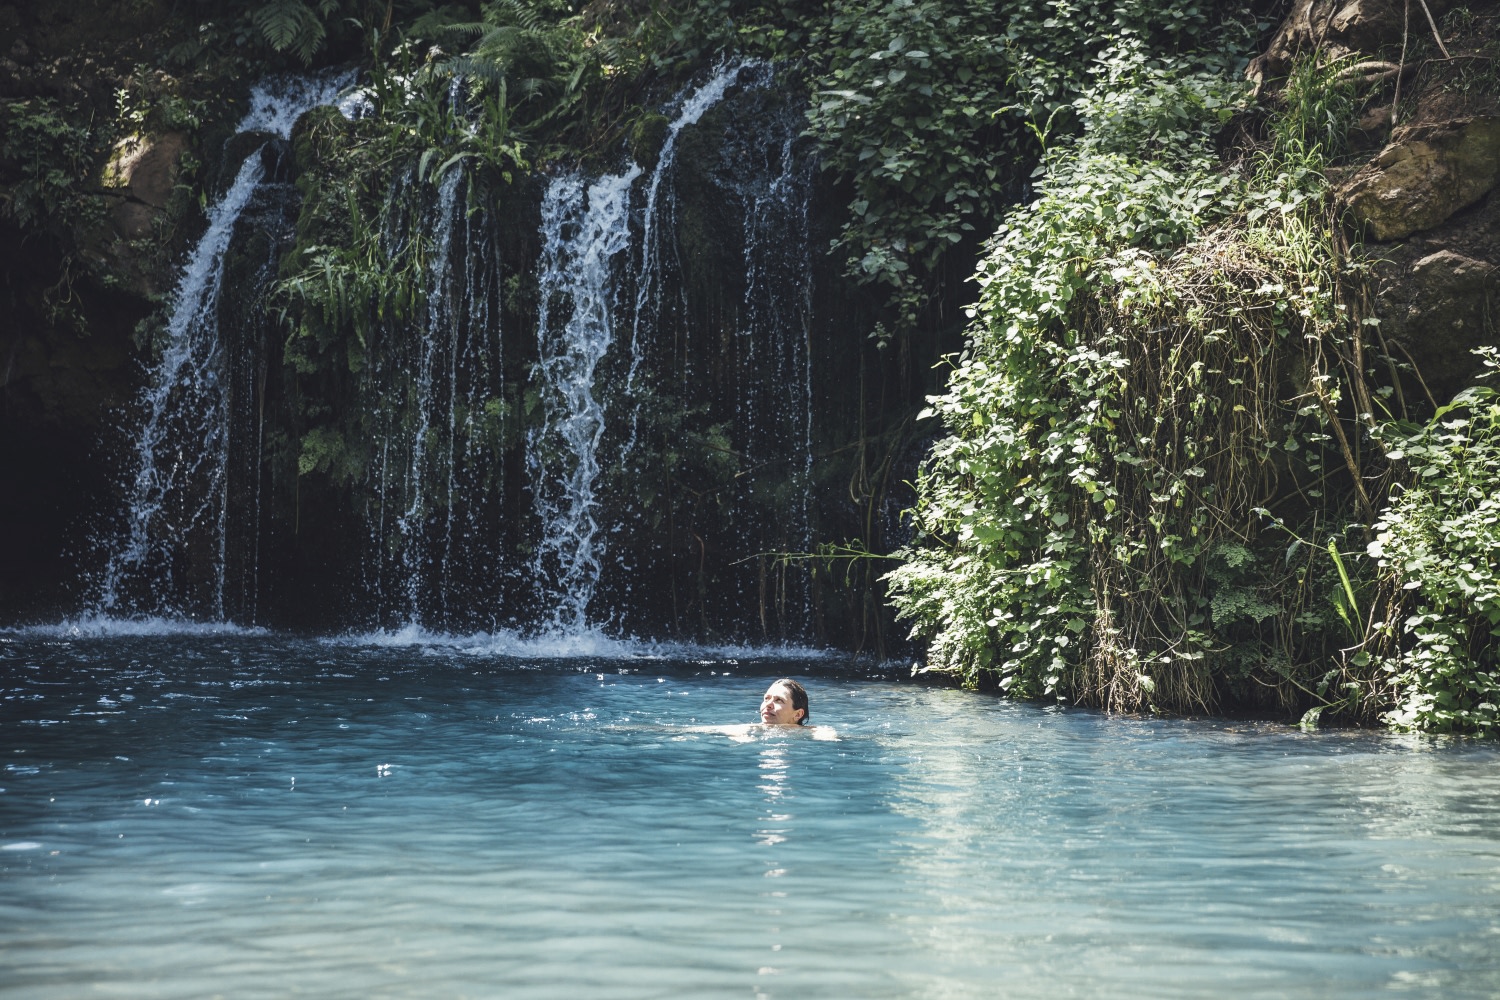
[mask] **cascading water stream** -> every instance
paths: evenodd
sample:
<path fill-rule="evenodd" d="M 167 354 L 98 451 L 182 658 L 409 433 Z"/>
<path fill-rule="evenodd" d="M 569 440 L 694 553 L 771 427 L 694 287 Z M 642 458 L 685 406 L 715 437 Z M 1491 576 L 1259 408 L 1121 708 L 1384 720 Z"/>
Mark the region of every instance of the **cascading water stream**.
<path fill-rule="evenodd" d="M 151 370 L 141 398 L 142 422 L 138 430 L 123 531 L 114 542 L 99 582 L 97 613 L 195 614 L 225 620 L 225 576 L 228 506 L 229 388 L 219 328 L 219 308 L 226 256 L 238 221 L 266 176 L 260 149 L 247 156 L 230 188 L 208 211 L 208 227 L 184 266 L 165 331 L 165 342 Z M 263 81 L 252 90 L 250 109 L 236 130 L 289 139 L 292 126 L 305 111 L 332 102 L 354 80 L 353 73 L 309 79 Z M 182 590 L 187 574 L 200 581 L 196 600 L 184 601 Z"/>
<path fill-rule="evenodd" d="M 631 191 L 644 169 L 634 162 L 624 171 L 587 184 L 579 175 L 562 175 L 549 185 L 542 208 L 543 254 L 538 278 L 542 294 L 538 330 L 538 371 L 547 390 L 543 425 L 531 434 L 529 456 L 536 510 L 543 525 L 533 569 L 552 599 L 551 629 L 563 632 L 586 631 L 605 553 L 596 486 L 601 467 L 600 444 L 605 432 L 607 403 L 595 392 L 598 368 L 615 343 L 615 308 L 623 283 L 617 260 L 631 245 Z M 631 323 L 631 344 L 624 392 L 632 390 L 641 355 L 642 305 L 651 301 L 657 272 L 653 236 L 661 187 L 674 165 L 677 137 L 723 98 L 747 64 L 742 62 L 726 66 L 682 101 L 668 129 L 656 163 L 646 182 L 642 245 L 646 253 Z M 626 453 L 634 448 L 634 411 Z"/>
<path fill-rule="evenodd" d="M 494 207 L 461 164 L 454 164 L 433 186 L 413 167 L 398 174 L 384 200 L 380 243 L 393 268 L 417 267 L 421 275 L 421 307 L 410 316 L 394 313 L 385 317 L 371 337 L 353 403 L 371 416 L 366 430 L 372 441 L 364 488 L 368 546 L 359 560 L 365 595 L 375 621 L 395 628 L 460 628 L 493 621 L 503 603 L 500 592 L 508 569 L 503 518 L 504 460 L 499 444 L 509 419 L 505 397 L 503 329 L 499 313 L 501 266 Z"/>
<path fill-rule="evenodd" d="M 665 139 L 647 188 L 641 238 L 641 256 L 631 328 L 630 364 L 626 379 L 626 390 L 633 388 L 642 356 L 641 337 L 643 327 L 649 327 L 659 313 L 659 298 L 662 293 L 661 232 L 671 226 L 675 206 L 669 198 L 666 218 L 662 218 L 661 194 L 663 182 L 675 164 L 679 136 L 683 128 L 697 124 L 708 110 L 723 99 L 725 92 L 749 69 L 768 69 L 761 63 L 747 61 L 732 64 L 719 72 L 706 84 L 685 100 Z M 632 428 L 626 450 L 634 446 L 637 427 L 632 413 Z"/>
<path fill-rule="evenodd" d="M 617 602 L 646 565 L 666 570 L 677 538 L 691 539 L 699 566 L 682 572 L 700 577 L 707 542 L 690 523 L 672 527 L 672 497 L 657 497 L 654 517 L 670 519 L 655 537 L 656 554 L 627 549 L 607 559 L 608 538 L 640 520 L 639 491 L 651 471 L 639 464 L 644 400 L 655 399 L 653 448 L 666 419 L 698 436 L 712 452 L 740 463 L 733 482 L 719 486 L 715 509 L 724 526 L 711 539 L 718 551 L 743 556 L 766 550 L 807 551 L 811 546 L 812 397 L 809 328 L 812 259 L 808 239 L 809 160 L 794 153 L 796 111 L 786 117 L 784 137 L 747 135 L 734 163 L 695 163 L 696 177 L 707 167 L 725 197 L 726 221 L 743 233 L 743 297 L 731 329 L 718 333 L 686 309 L 676 174 L 679 139 L 735 86 L 761 92 L 774 78 L 771 66 L 743 61 L 724 68 L 678 103 L 649 175 L 638 166 L 590 182 L 576 174 L 559 177 L 550 184 L 543 204 L 538 373 L 543 387 L 543 423 L 530 434 L 528 455 L 535 505 L 543 530 L 532 568 L 551 605 L 550 629 L 570 634 L 608 623 L 621 607 L 591 608 L 606 576 Z M 783 571 L 774 598 L 780 607 L 776 633 L 803 636 L 811 612 L 805 579 L 790 603 Z M 733 395 L 722 400 L 692 372 L 694 352 L 716 357 L 717 380 L 730 379 Z M 734 339 L 732 373 L 726 377 L 721 347 L 727 334 Z M 742 607 L 756 595 L 736 584 L 726 603 Z M 606 470 L 617 483 L 607 503 L 599 490 Z M 762 582 L 762 630 L 768 635 L 765 586 Z M 654 368 L 662 362 L 675 366 L 675 378 Z M 629 344 L 617 346 L 617 332 L 627 329 Z"/>
<path fill-rule="evenodd" d="M 593 392 L 595 371 L 614 341 L 612 300 L 615 289 L 613 259 L 629 246 L 629 187 L 643 171 L 634 163 L 624 173 L 606 176 L 588 187 L 578 175 L 558 177 L 548 188 L 542 207 L 543 254 L 538 279 L 543 292 L 538 325 L 539 375 L 550 391 L 543 425 L 532 434 L 529 453 L 536 507 L 544 528 L 533 570 L 551 588 L 553 599 L 552 628 L 570 632 L 584 630 L 600 567 L 595 481 L 599 472 L 598 448 L 605 426 L 605 410 Z M 566 318 L 558 319 L 555 311 L 566 311 Z"/>
<path fill-rule="evenodd" d="M 790 485 L 775 525 L 757 525 L 747 529 L 741 543 L 748 549 L 771 542 L 780 551 L 809 552 L 814 544 L 811 517 L 813 396 L 810 334 L 812 261 L 809 234 L 810 162 L 794 154 L 796 131 L 790 129 L 779 146 L 777 162 L 763 178 L 750 174 L 740 193 L 746 204 L 744 267 L 746 282 L 737 340 L 748 370 L 771 374 L 770 378 L 747 380 L 740 388 L 736 420 L 742 426 L 743 462 L 750 488 L 774 494 L 774 487 L 760 486 L 761 473 Z M 804 574 L 798 572 L 799 594 L 788 594 L 788 573 L 784 566 L 772 595 L 760 594 L 761 603 L 774 602 L 785 617 L 792 599 L 800 605 L 795 616 L 805 623 L 810 615 L 810 596 Z"/>
<path fill-rule="evenodd" d="M 435 254 L 428 277 L 426 327 L 421 342 L 415 388 L 415 420 L 406 485 L 410 505 L 398 520 L 398 527 L 407 542 L 402 551 L 405 572 L 409 622 L 420 621 L 426 547 L 416 540 L 422 533 L 427 511 L 427 445 L 432 426 L 435 370 L 440 360 L 438 356 L 446 342 L 456 358 L 457 318 L 454 314 L 451 284 L 451 270 L 455 208 L 462 170 L 451 170 L 441 183 L 435 213 L 436 229 L 433 242 Z M 447 429 L 451 448 L 453 427 Z M 452 478 L 448 482 L 451 503 Z"/>

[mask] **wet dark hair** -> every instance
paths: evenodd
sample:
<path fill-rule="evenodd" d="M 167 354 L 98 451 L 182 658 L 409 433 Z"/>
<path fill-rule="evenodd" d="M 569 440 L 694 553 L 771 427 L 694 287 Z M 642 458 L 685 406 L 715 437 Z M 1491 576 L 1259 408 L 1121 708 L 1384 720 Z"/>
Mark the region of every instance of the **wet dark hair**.
<path fill-rule="evenodd" d="M 806 724 L 810 718 L 809 700 L 807 692 L 803 686 L 798 682 L 789 678 L 782 678 L 773 682 L 772 686 L 781 685 L 786 687 L 790 693 L 793 708 L 802 710 L 803 714 L 797 723 L 800 725 Z"/>

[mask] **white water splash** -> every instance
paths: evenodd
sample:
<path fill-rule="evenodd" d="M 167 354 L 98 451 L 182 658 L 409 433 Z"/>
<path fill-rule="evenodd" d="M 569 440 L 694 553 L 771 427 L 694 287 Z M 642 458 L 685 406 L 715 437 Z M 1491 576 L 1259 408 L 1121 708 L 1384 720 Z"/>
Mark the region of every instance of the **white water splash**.
<path fill-rule="evenodd" d="M 317 107 L 335 105 L 347 117 L 353 117 L 354 105 L 346 106 L 339 98 L 341 93 L 353 85 L 357 75 L 353 70 L 307 77 L 273 77 L 259 82 L 252 88 L 248 111 L 237 127 L 236 132 L 266 132 L 289 140 L 293 127 L 303 114 Z"/>
<path fill-rule="evenodd" d="M 198 562 L 191 575 L 208 582 L 195 610 L 217 621 L 226 618 L 225 597 L 229 386 L 220 339 L 218 309 L 226 255 L 238 220 L 265 177 L 260 149 L 246 158 L 226 193 L 208 209 L 208 227 L 182 268 L 160 350 L 140 399 L 141 414 L 124 528 L 102 572 L 95 611 L 101 614 L 177 614 L 183 582 L 178 562 Z M 329 104 L 353 81 L 353 73 L 304 79 L 271 79 L 256 85 L 238 132 L 268 133 L 286 140 L 297 118 L 314 107 Z M 190 543 L 197 546 L 192 554 L 183 551 Z"/>
<path fill-rule="evenodd" d="M 611 636 L 599 629 L 529 635 L 505 630 L 467 634 L 452 634 L 426 630 L 414 625 L 395 630 L 381 630 L 323 639 L 329 645 L 444 651 L 483 657 L 505 657 L 544 660 L 590 659 L 620 661 L 639 660 L 699 660 L 716 662 L 795 658 L 809 660 L 828 660 L 847 657 L 847 653 L 790 645 L 759 646 L 655 641 Z"/>
<path fill-rule="evenodd" d="M 172 617 L 154 616 L 119 618 L 100 615 L 83 615 L 56 623 L 26 626 L 10 629 L 0 629 L 0 634 L 31 638 L 65 639 L 125 638 L 185 636 L 264 636 L 272 634 L 264 628 L 239 626 L 224 622 L 204 622 Z"/>

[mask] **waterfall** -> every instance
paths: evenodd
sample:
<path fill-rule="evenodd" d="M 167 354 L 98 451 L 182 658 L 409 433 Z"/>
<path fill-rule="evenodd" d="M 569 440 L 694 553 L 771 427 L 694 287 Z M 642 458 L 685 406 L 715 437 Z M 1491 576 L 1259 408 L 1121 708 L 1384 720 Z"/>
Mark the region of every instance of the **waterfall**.
<path fill-rule="evenodd" d="M 717 333 L 700 316 L 690 316 L 680 249 L 677 158 L 681 138 L 737 84 L 746 92 L 767 92 L 774 73 L 764 63 L 740 62 L 726 67 L 678 101 L 650 173 L 635 165 L 592 181 L 570 172 L 550 183 L 543 204 L 537 375 L 543 390 L 542 420 L 529 437 L 528 466 L 542 536 L 531 569 L 549 604 L 552 630 L 574 632 L 660 613 L 682 620 L 677 579 L 695 575 L 701 593 L 710 544 L 730 563 L 764 550 L 806 551 L 811 545 L 812 396 L 809 326 L 812 259 L 808 238 L 809 159 L 793 154 L 801 120 L 794 110 L 781 118 L 777 136 L 732 137 L 712 182 L 743 241 L 742 272 L 725 283 L 743 287 L 729 332 Z M 695 518 L 722 521 L 718 528 L 676 518 L 672 495 L 642 496 L 662 473 L 641 463 L 660 464 L 664 421 L 692 435 L 709 463 L 737 463 Z M 769 599 L 753 567 L 734 573 L 719 565 L 714 571 L 756 583 L 727 584 L 725 620 L 737 616 L 733 606 L 778 601 L 781 635 L 805 636 L 810 614 L 805 574 L 790 594 L 785 572 Z M 684 537 L 696 544 L 696 568 L 685 571 L 673 550 Z M 712 380 L 694 372 L 694 351 L 711 358 Z M 638 581 L 649 579 L 661 595 L 636 594 Z M 610 581 L 611 601 L 598 601 L 604 581 Z M 697 617 L 714 629 L 700 598 Z M 608 551 L 617 535 L 633 543 Z M 662 522 L 650 538 L 641 524 Z M 772 633 L 764 608 L 760 616 L 765 635 Z M 654 436 L 649 446 L 642 436 L 649 422 Z"/>
<path fill-rule="evenodd" d="M 744 296 L 736 342 L 744 368 L 770 377 L 741 381 L 736 406 L 737 423 L 741 429 L 743 474 L 747 492 L 773 495 L 782 483 L 789 485 L 785 501 L 773 504 L 775 520 L 739 526 L 741 543 L 748 552 L 768 545 L 781 552 L 809 552 L 814 542 L 810 505 L 813 463 L 813 399 L 810 337 L 812 260 L 808 215 L 811 162 L 794 154 L 795 131 L 790 129 L 780 143 L 773 146 L 765 172 L 747 171 L 737 185 L 745 205 Z M 763 631 L 770 632 L 765 620 L 767 604 L 775 604 L 779 617 L 799 619 L 804 633 L 811 612 L 809 583 L 802 569 L 790 574 L 785 566 L 770 585 L 762 574 L 757 599 L 761 607 Z"/>
<path fill-rule="evenodd" d="M 386 196 L 381 244 L 393 267 L 420 266 L 422 304 L 409 318 L 388 317 L 370 345 L 370 363 L 352 405 L 369 408 L 375 445 L 366 478 L 365 524 L 369 541 L 360 566 L 373 618 L 385 626 L 466 627 L 493 623 L 506 568 L 501 510 L 505 480 L 500 446 L 507 422 L 503 372 L 505 354 L 498 305 L 501 274 L 493 205 L 476 202 L 472 178 L 459 163 L 446 171 L 435 188 L 410 169 L 399 174 Z"/>
<path fill-rule="evenodd" d="M 422 535 L 423 521 L 426 515 L 427 447 L 434 416 L 434 369 L 445 340 L 455 340 L 457 328 L 451 295 L 451 264 L 455 207 L 459 184 L 463 177 L 461 170 L 450 170 L 441 183 L 435 211 L 434 256 L 429 273 L 424 334 L 421 338 L 415 386 L 415 427 L 412 437 L 407 483 L 409 506 L 398 520 L 399 530 L 408 542 L 402 549 L 410 622 L 420 621 L 421 600 L 427 552 Z M 450 425 L 448 437 L 451 447 L 452 429 Z M 451 475 L 447 482 L 451 497 Z"/>
<path fill-rule="evenodd" d="M 538 579 L 550 588 L 553 599 L 552 627 L 574 632 L 587 627 L 587 611 L 597 585 L 602 555 L 595 484 L 599 471 L 599 447 L 605 426 L 605 410 L 593 391 L 596 370 L 613 343 L 614 259 L 629 246 L 629 198 L 631 185 L 643 170 L 633 163 L 624 173 L 604 177 L 587 187 L 579 176 L 561 176 L 548 186 L 542 211 L 544 246 L 538 282 L 543 290 L 538 327 L 538 375 L 548 389 L 543 422 L 531 435 L 529 455 L 535 503 L 544 529 L 533 568 Z"/>
<path fill-rule="evenodd" d="M 616 261 L 631 245 L 631 193 L 643 169 L 633 162 L 626 170 L 587 184 L 577 175 L 561 175 L 550 184 L 543 203 L 543 253 L 539 277 L 542 299 L 538 328 L 538 375 L 547 390 L 543 423 L 531 434 L 529 458 L 536 509 L 543 527 L 533 570 L 552 598 L 551 627 L 570 633 L 587 629 L 607 545 L 599 524 L 600 504 L 596 491 L 608 405 L 594 392 L 600 365 L 615 344 L 615 306 L 626 280 Z M 642 244 L 646 257 L 640 268 L 624 389 L 627 398 L 633 389 L 640 361 L 643 311 L 652 300 L 659 269 L 653 237 L 663 180 L 671 173 L 679 134 L 720 101 L 748 64 L 738 61 L 723 68 L 680 102 L 646 185 Z M 626 455 L 634 448 L 636 419 L 632 408 L 630 438 L 623 449 Z"/>
<path fill-rule="evenodd" d="M 344 609 L 313 609 L 311 620 L 423 630 L 508 629 L 752 638 L 807 639 L 812 618 L 807 576 L 764 555 L 812 547 L 813 363 L 811 345 L 810 159 L 800 151 L 801 112 L 775 88 L 772 67 L 748 60 L 725 66 L 651 117 L 654 139 L 636 141 L 641 160 L 600 175 L 559 169 L 536 199 L 529 183 L 497 183 L 480 164 L 455 159 L 436 181 L 410 163 L 395 170 L 374 229 L 391 268 L 412 277 L 401 303 L 374 315 L 344 365 L 265 388 L 276 363 L 275 322 L 259 304 L 291 235 L 291 186 L 277 179 L 275 153 L 302 112 L 333 100 L 345 80 L 259 86 L 240 130 L 265 134 L 270 148 L 250 156 L 208 214 L 208 228 L 186 263 L 142 398 L 125 518 L 100 578 L 97 611 L 255 621 L 262 589 L 271 617 L 302 614 L 301 597 L 336 593 Z M 327 435 L 351 457 L 336 473 L 298 469 L 294 459 Z M 367 101 L 345 98 L 345 115 L 368 113 Z"/>
<path fill-rule="evenodd" d="M 666 217 L 662 218 L 661 194 L 663 179 L 669 177 L 675 162 L 679 135 L 685 127 L 697 124 L 707 110 L 722 100 L 726 91 L 746 70 L 763 68 L 760 63 L 740 62 L 723 69 L 685 100 L 669 129 L 647 187 L 640 244 L 642 249 L 631 330 L 630 364 L 626 382 L 627 392 L 633 388 L 642 356 L 640 340 L 643 327 L 652 324 L 659 314 L 662 289 L 661 232 L 672 225 L 675 202 L 668 198 Z M 634 445 L 636 428 L 633 423 L 629 447 Z"/>
<path fill-rule="evenodd" d="M 266 178 L 261 148 L 246 158 L 229 188 L 208 210 L 208 226 L 185 263 L 171 301 L 171 311 L 139 403 L 140 419 L 129 476 L 123 529 L 110 546 L 108 559 L 100 578 L 96 609 L 101 614 L 189 614 L 221 621 L 226 618 L 226 570 L 231 498 L 227 483 L 229 465 L 231 389 L 220 333 L 219 307 L 225 260 L 237 223 Z M 352 74 L 305 79 L 270 79 L 253 87 L 249 109 L 236 131 L 288 140 L 294 121 L 311 108 L 331 103 L 352 80 Z"/>

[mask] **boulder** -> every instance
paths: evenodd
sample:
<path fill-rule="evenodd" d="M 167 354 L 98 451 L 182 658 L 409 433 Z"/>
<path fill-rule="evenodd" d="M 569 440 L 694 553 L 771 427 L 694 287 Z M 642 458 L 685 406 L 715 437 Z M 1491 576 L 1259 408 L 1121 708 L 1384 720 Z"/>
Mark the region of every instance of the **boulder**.
<path fill-rule="evenodd" d="M 1383 288 L 1377 305 L 1386 341 L 1399 346 L 1410 359 L 1439 402 L 1469 383 L 1480 366 L 1472 352 L 1475 347 L 1496 342 L 1494 312 L 1500 304 L 1500 265 L 1445 249 L 1418 258 L 1404 274 L 1392 274 Z"/>
<path fill-rule="evenodd" d="M 1264 52 L 1249 64 L 1245 75 L 1258 84 L 1286 75 L 1297 57 L 1321 52 L 1323 59 L 1338 59 L 1359 54 L 1376 55 L 1381 49 L 1400 45 L 1404 26 L 1409 35 L 1430 34 L 1431 29 L 1419 3 L 1415 0 L 1408 6 L 1404 0 L 1297 0 Z M 1424 0 L 1435 19 L 1448 9 L 1450 0 Z"/>
<path fill-rule="evenodd" d="M 120 140 L 106 165 L 102 180 L 105 190 L 119 198 L 111 213 L 111 219 L 120 237 L 129 240 L 149 236 L 153 222 L 161 210 L 165 208 L 178 179 L 181 159 L 188 146 L 187 136 L 182 133 L 174 132 L 155 136 L 132 135 Z"/>
<path fill-rule="evenodd" d="M 1500 116 L 1481 116 L 1468 119 L 1415 127 L 1405 131 L 1341 188 L 1341 199 L 1372 238 L 1379 241 L 1398 240 L 1444 223 L 1456 212 L 1481 200 L 1500 179 Z"/>

